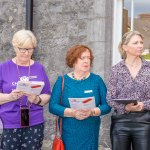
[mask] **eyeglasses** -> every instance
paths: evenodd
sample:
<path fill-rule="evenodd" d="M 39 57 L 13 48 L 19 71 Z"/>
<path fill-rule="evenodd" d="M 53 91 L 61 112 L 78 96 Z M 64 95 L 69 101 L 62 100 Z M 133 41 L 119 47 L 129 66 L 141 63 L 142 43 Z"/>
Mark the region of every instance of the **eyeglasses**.
<path fill-rule="evenodd" d="M 28 51 L 28 53 L 32 53 L 34 49 L 35 48 L 19 48 L 18 46 L 18 48 L 21 53 L 26 53 L 24 52 Z"/>
<path fill-rule="evenodd" d="M 79 58 L 82 60 L 87 60 L 85 59 L 90 60 L 91 60 L 91 57 L 89 56 L 84 56 Z"/>

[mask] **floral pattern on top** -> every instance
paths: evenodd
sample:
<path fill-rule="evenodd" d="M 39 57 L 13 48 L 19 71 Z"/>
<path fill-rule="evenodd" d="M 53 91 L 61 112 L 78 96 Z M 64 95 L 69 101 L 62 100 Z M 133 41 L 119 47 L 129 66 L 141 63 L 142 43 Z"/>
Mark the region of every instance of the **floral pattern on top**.
<path fill-rule="evenodd" d="M 112 100 L 113 99 L 135 99 L 139 101 L 139 102 L 143 102 L 144 106 L 144 110 L 150 110 L 150 62 L 148 62 L 144 60 L 142 60 L 142 65 L 138 73 L 134 79 L 132 77 L 129 71 L 129 70 L 125 64 L 125 62 L 124 60 L 112 67 L 107 88 L 108 89 L 107 94 L 107 100 L 109 105 L 116 110 L 117 110 L 117 113 L 122 114 L 126 113 L 125 108 L 125 104 L 121 104 Z"/>

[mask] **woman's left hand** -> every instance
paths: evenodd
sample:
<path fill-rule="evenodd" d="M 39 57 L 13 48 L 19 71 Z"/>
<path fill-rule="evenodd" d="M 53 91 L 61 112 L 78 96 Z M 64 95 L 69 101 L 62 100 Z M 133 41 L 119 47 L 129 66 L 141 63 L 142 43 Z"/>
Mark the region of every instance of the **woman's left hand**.
<path fill-rule="evenodd" d="M 84 109 L 81 111 L 85 113 L 84 114 L 85 118 L 87 118 L 91 116 L 92 112 L 92 110 L 90 109 Z"/>
<path fill-rule="evenodd" d="M 74 110 L 73 115 L 76 119 L 81 120 L 83 120 L 89 117 L 91 113 L 91 111 L 87 109 L 83 109 L 79 110 Z"/>
<path fill-rule="evenodd" d="M 142 111 L 144 108 L 144 104 L 141 102 L 139 102 L 135 105 L 134 103 L 128 104 L 125 106 L 125 110 L 128 112 L 129 112 L 132 111 L 130 112 L 135 111 Z"/>
<path fill-rule="evenodd" d="M 39 99 L 38 100 L 38 95 L 31 93 L 24 93 L 25 96 L 27 96 L 28 100 L 30 103 L 34 103 L 37 104 Z"/>

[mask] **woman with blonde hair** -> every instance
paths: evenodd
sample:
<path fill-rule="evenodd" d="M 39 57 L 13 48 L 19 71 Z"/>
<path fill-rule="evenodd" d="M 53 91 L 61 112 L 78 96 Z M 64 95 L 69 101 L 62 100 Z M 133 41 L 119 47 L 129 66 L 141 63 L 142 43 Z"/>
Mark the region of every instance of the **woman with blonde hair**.
<path fill-rule="evenodd" d="M 111 134 L 112 150 L 149 150 L 150 144 L 150 62 L 145 61 L 141 57 L 144 47 L 143 42 L 143 38 L 142 34 L 137 31 L 129 31 L 123 35 L 122 40 L 119 45 L 119 49 L 123 60 L 119 62 L 119 63 L 112 67 L 108 85 L 107 97 L 108 103 L 115 111 L 113 115 L 112 114 Z"/>
<path fill-rule="evenodd" d="M 1 145 L 0 149 L 7 150 L 39 150 L 41 150 L 44 133 L 44 125 L 43 106 L 48 103 L 50 96 L 50 84 L 44 68 L 40 63 L 35 61 L 31 58 L 34 51 L 37 45 L 37 41 L 36 38 L 32 32 L 28 30 L 20 30 L 14 34 L 12 41 L 13 49 L 14 47 L 15 57 L 5 62 L 0 65 L 0 116 L 2 120 L 4 128 L 2 135 Z M 44 86 L 41 92 L 37 93 L 32 93 L 32 91 L 26 91 L 27 84 L 32 82 L 36 83 L 36 81 L 41 81 Z M 24 89 L 16 89 L 19 80 L 22 86 L 24 85 Z M 30 88 L 35 88 L 40 86 L 35 84 L 36 85 Z"/>

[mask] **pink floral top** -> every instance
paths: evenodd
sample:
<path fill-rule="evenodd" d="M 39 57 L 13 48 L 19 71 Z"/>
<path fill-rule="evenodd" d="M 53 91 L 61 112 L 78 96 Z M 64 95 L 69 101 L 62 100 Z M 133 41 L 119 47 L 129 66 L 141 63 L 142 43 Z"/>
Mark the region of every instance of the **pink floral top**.
<path fill-rule="evenodd" d="M 142 66 L 137 75 L 134 79 L 132 77 L 128 69 L 125 64 L 124 60 L 113 66 L 111 72 L 107 89 L 108 89 L 107 94 L 107 100 L 109 105 L 120 114 L 124 114 L 125 112 L 125 104 L 121 104 L 117 102 L 115 102 L 111 99 L 136 99 L 139 101 L 144 103 L 144 109 L 146 110 L 150 110 L 150 62 L 148 62 L 144 60 L 142 60 Z"/>

